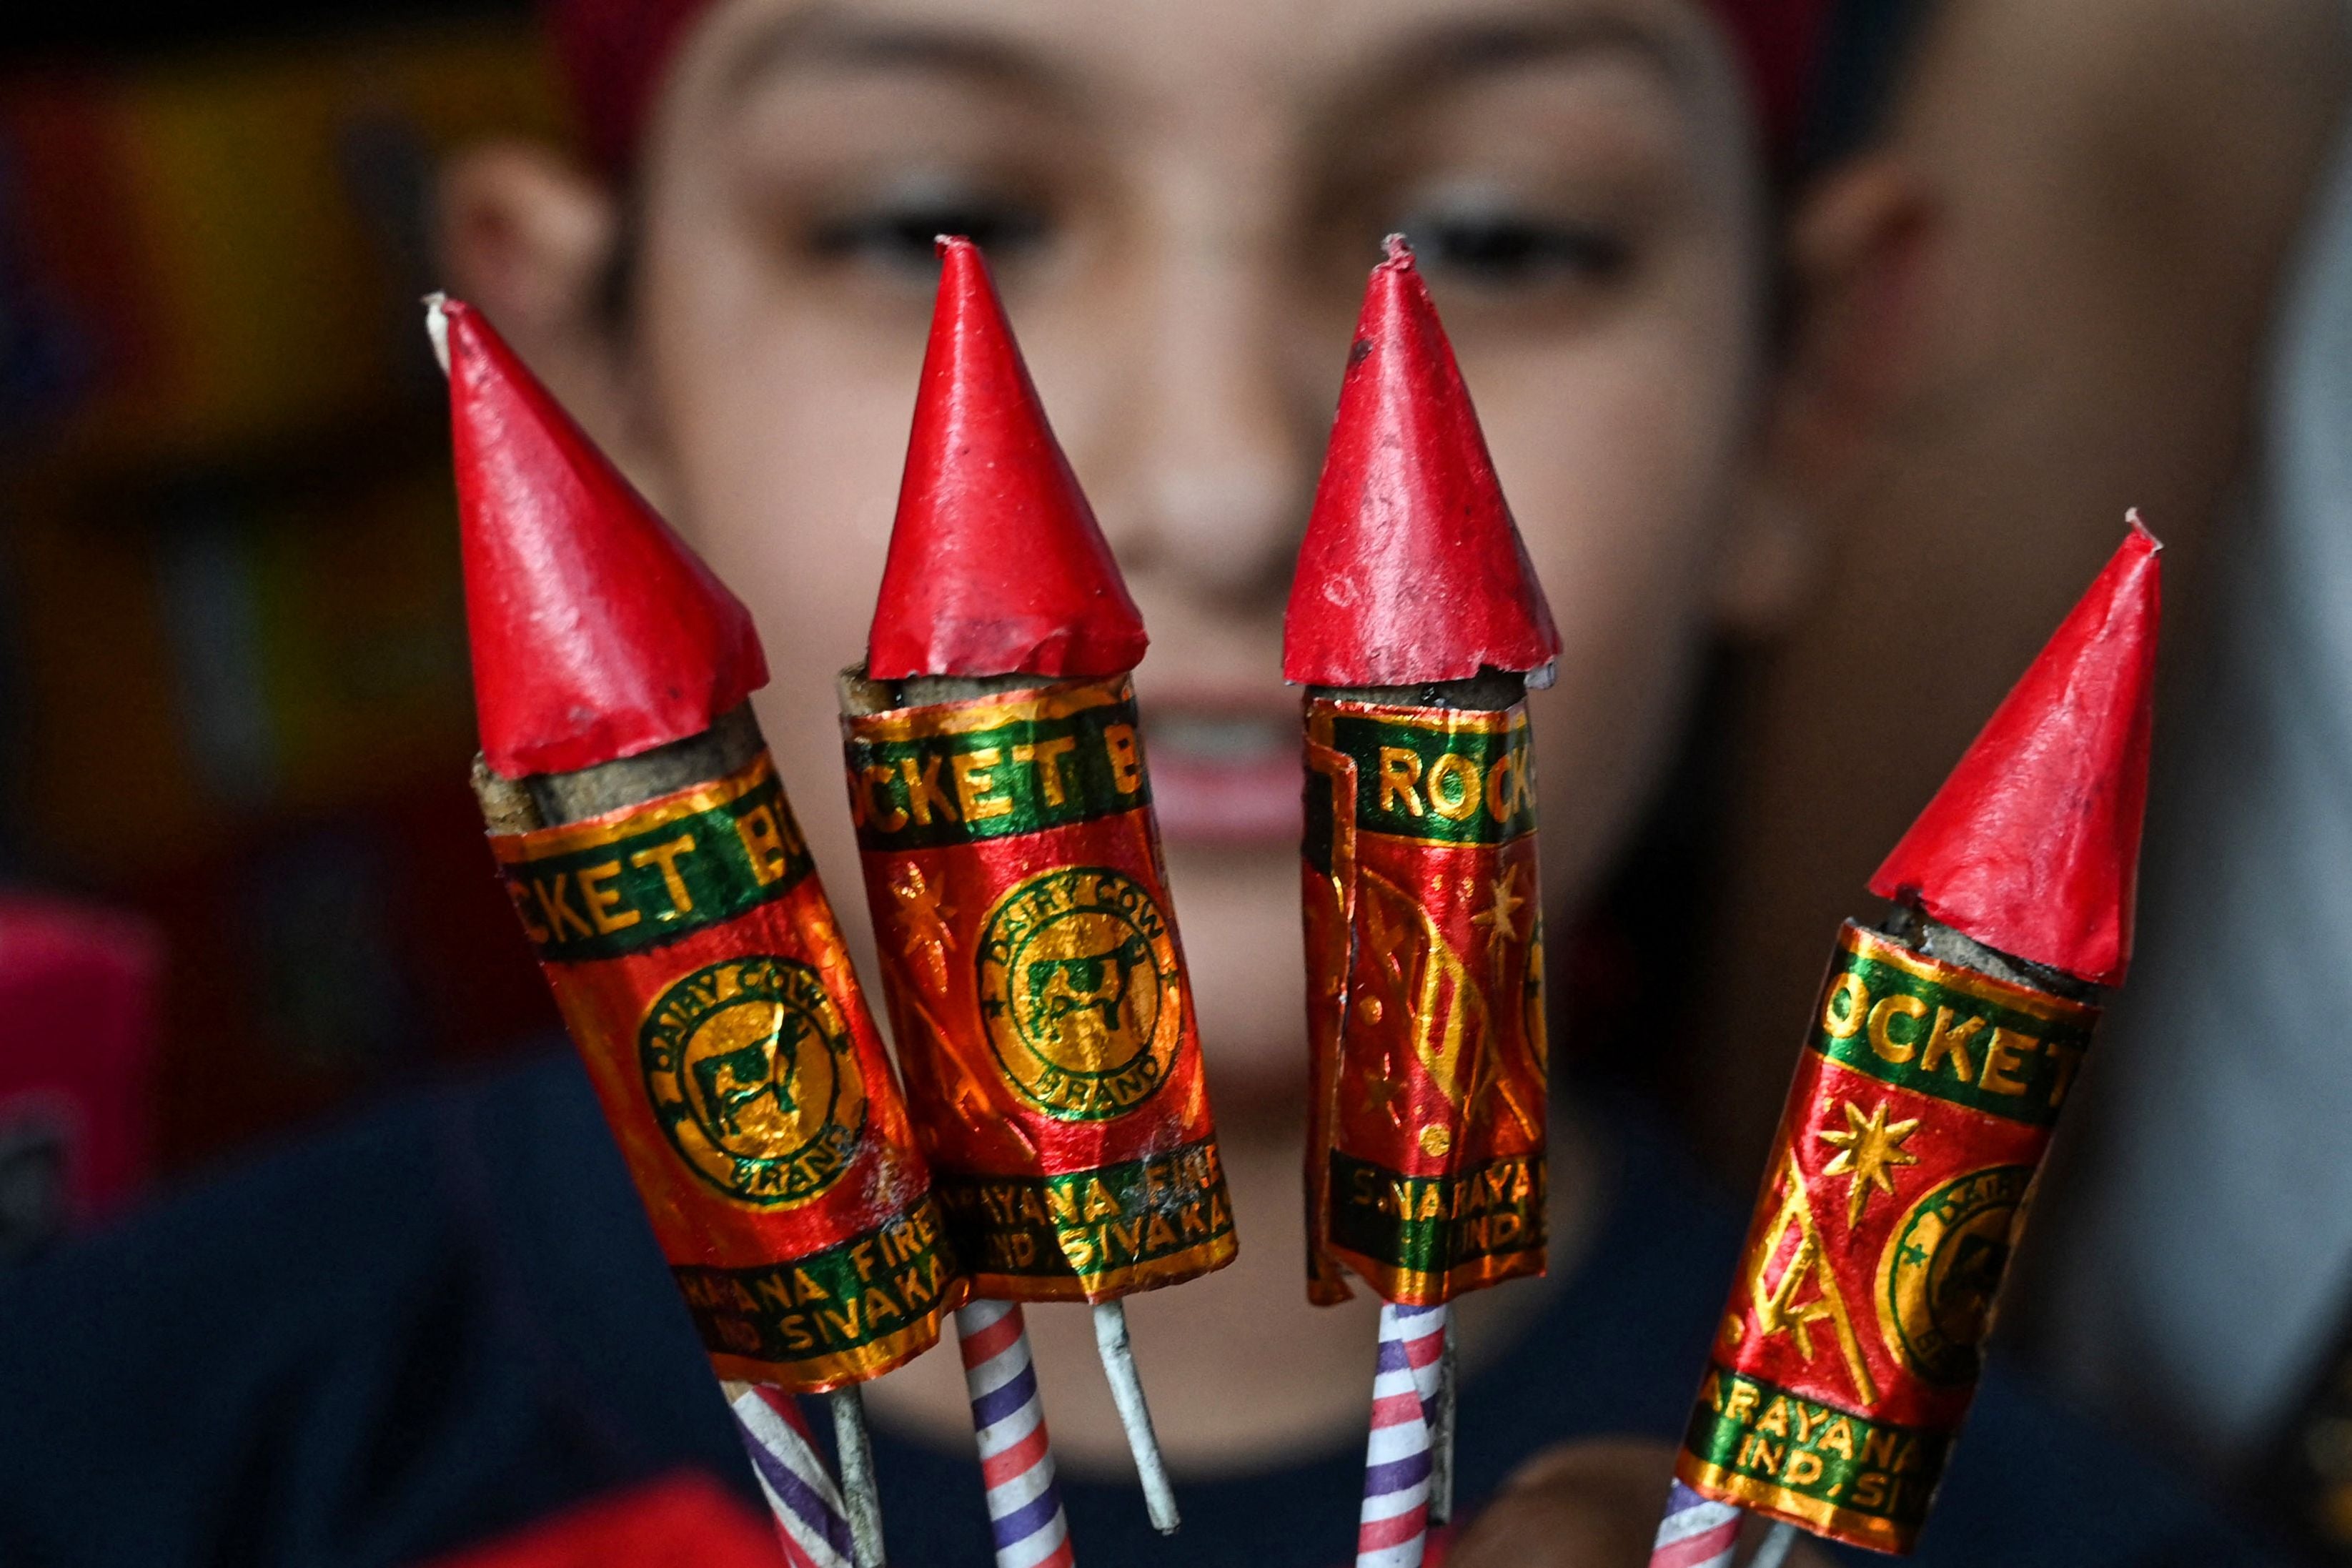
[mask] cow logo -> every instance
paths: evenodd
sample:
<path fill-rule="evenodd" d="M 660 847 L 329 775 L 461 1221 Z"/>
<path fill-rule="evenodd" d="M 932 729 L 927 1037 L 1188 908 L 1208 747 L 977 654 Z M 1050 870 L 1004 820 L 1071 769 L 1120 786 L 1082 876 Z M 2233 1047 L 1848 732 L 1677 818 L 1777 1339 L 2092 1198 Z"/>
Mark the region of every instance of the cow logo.
<path fill-rule="evenodd" d="M 2022 1217 L 2032 1174 L 2030 1165 L 2002 1165 L 1974 1171 L 1937 1187 L 1918 1200 L 1896 1226 L 1880 1264 L 1877 1296 L 1881 1327 L 1888 1344 L 1916 1374 L 1932 1383 L 1964 1386 L 1977 1379 L 1980 1363 L 1979 1347 L 1990 1330 L 1996 1299 Z"/>
<path fill-rule="evenodd" d="M 1068 868 L 1030 878 L 1002 896 L 985 918 L 977 955 L 979 990 L 991 1047 L 1008 1079 L 1023 1098 L 1057 1121 L 1096 1121 L 1121 1115 L 1146 1101 L 1168 1077 L 1183 1031 L 1185 997 L 1181 966 L 1167 917 L 1150 888 L 1123 873 L 1102 868 Z"/>
<path fill-rule="evenodd" d="M 828 1189 L 847 1167 L 865 1131 L 866 1100 L 848 1027 L 816 969 L 782 957 L 754 956 L 715 963 L 671 983 L 648 1011 L 639 1031 L 640 1063 L 654 1112 L 672 1145 L 699 1177 L 731 1196 L 764 1206 L 793 1206 L 811 1201 Z"/>

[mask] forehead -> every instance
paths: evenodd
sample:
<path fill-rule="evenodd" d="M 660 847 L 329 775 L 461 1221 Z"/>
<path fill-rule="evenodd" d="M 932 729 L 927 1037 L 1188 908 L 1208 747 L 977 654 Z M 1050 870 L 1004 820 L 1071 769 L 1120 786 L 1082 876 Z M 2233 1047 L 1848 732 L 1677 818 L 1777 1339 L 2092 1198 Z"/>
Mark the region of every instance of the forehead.
<path fill-rule="evenodd" d="M 994 79 L 1084 109 L 1133 110 L 1154 106 L 1199 113 L 1244 97 L 1310 110 L 1444 81 L 1532 66 L 1621 65 L 1647 75 L 1695 107 L 1717 108 L 1733 89 L 1713 31 L 1692 0 L 733 0 L 697 41 L 691 68 L 744 91 L 783 77 L 873 71 L 927 71 Z"/>

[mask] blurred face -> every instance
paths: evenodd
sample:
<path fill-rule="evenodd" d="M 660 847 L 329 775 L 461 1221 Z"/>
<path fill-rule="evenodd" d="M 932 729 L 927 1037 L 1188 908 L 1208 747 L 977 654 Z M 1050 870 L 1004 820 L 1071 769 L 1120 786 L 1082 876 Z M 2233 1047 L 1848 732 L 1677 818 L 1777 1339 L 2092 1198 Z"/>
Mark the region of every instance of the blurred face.
<path fill-rule="evenodd" d="M 830 675 L 860 658 L 888 535 L 936 275 L 931 236 L 968 233 L 987 249 L 1049 414 L 1116 551 L 1153 638 L 1138 679 L 1171 877 L 1224 1118 L 1278 1103 L 1303 1075 L 1297 884 L 1298 696 L 1279 682 L 1282 608 L 1366 273 L 1391 229 L 1415 242 L 1566 643 L 1556 688 L 1534 700 L 1552 912 L 1587 897 L 1656 775 L 1713 610 L 1751 413 L 1762 289 L 1751 170 L 1734 68 L 1705 17 L 1683 0 L 1203 0 L 1153 5 L 1079 0 L 887 0 L 825 5 L 732 0 L 700 22 L 674 67 L 645 151 L 626 369 L 656 493 L 757 616 L 777 675 L 761 716 L 850 929 L 861 929 Z"/>

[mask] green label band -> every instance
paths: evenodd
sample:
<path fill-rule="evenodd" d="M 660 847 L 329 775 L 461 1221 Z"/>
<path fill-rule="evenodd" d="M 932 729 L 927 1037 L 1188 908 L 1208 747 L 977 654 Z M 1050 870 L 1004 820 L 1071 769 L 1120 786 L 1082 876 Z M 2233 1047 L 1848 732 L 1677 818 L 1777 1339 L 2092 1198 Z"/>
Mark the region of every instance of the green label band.
<path fill-rule="evenodd" d="M 2095 1012 L 2080 1008 L 2078 1018 L 2037 1015 L 2004 1002 L 2002 989 L 1989 984 L 1979 992 L 1953 980 L 1934 978 L 1897 957 L 1843 947 L 1832 967 L 1822 1010 L 1809 1042 L 1811 1049 L 1843 1066 L 1890 1084 L 2000 1118 L 2038 1127 L 2053 1126 L 2090 1042 Z"/>
<path fill-rule="evenodd" d="M 609 959 L 652 949 L 732 919 L 797 887 L 814 868 L 780 784 L 763 763 L 753 783 L 736 794 L 725 784 L 695 793 L 681 812 L 674 800 L 610 825 L 545 830 L 499 845 L 502 875 L 526 931 L 543 962 L 568 963 Z"/>
<path fill-rule="evenodd" d="M 943 1244 L 940 1215 L 928 1197 L 896 1220 L 847 1242 L 792 1263 L 741 1269 L 681 1265 L 672 1269 L 708 1350 L 768 1363 L 788 1363 L 848 1354 L 919 1324 L 939 1306 L 957 1272 Z"/>
<path fill-rule="evenodd" d="M 1907 1538 L 1925 1519 L 1951 1447 L 1949 1435 L 1880 1422 L 1801 1397 L 1771 1384 L 1712 1367 L 1703 1385 L 1684 1440 L 1686 1453 L 1730 1484 L 1709 1488 L 1754 1497 L 1754 1486 L 1779 1489 L 1837 1512 L 1888 1521 L 1895 1538 Z"/>
<path fill-rule="evenodd" d="M 1151 1276 L 1154 1266 L 1213 1247 L 1233 1235 L 1233 1220 L 1217 1150 L 1212 1140 L 1139 1161 L 1045 1178 L 936 1174 L 934 1188 L 958 1255 L 971 1274 L 1084 1281 L 1111 1274 Z"/>
<path fill-rule="evenodd" d="M 1496 845 L 1535 830 L 1536 784 L 1523 708 L 1513 708 L 1504 729 L 1442 728 L 1339 710 L 1331 716 L 1331 746 L 1352 759 L 1358 772 L 1356 825 L 1361 830 L 1446 844 Z M 1423 718 L 1445 717 L 1434 710 Z"/>
<path fill-rule="evenodd" d="M 1133 700 L 1125 698 L 1067 714 L 1023 718 L 980 731 L 886 739 L 852 731 L 845 750 L 860 846 L 866 850 L 900 850 L 961 845 L 1086 822 L 1147 805 L 1150 797 Z"/>
<path fill-rule="evenodd" d="M 1541 1155 L 1512 1157 L 1451 1176 L 1411 1176 L 1335 1151 L 1330 1154 L 1329 1239 L 1332 1245 L 1401 1271 L 1443 1277 L 1472 1259 L 1539 1250 L 1546 1245 L 1546 1163 Z"/>

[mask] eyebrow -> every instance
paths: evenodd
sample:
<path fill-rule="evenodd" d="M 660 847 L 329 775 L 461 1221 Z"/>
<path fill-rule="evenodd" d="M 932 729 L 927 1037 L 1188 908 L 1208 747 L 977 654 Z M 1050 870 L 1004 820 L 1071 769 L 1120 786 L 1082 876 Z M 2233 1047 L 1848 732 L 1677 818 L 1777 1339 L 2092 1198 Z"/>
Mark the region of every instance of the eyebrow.
<path fill-rule="evenodd" d="M 939 72 L 1074 103 L 1085 96 L 1074 78 L 1025 46 L 978 29 L 932 22 L 879 22 L 854 16 L 835 4 L 819 4 L 772 20 L 745 41 L 730 63 L 721 85 L 723 99 L 737 102 L 777 74 L 808 67 Z M 1381 49 L 1371 67 L 1345 93 L 1346 102 L 1381 101 L 1390 95 L 1449 88 L 1518 68 L 1581 57 L 1617 55 L 1648 64 L 1678 95 L 1690 86 L 1694 62 L 1677 42 L 1625 16 L 1602 14 L 1576 16 L 1499 16 L 1443 21 Z"/>
<path fill-rule="evenodd" d="M 1066 92 L 1067 83 L 1043 61 L 1020 47 L 976 31 L 929 24 L 891 25 L 852 18 L 835 6 L 819 5 L 777 20 L 750 38 L 730 64 L 723 86 L 727 97 L 739 98 L 775 73 L 808 66 L 924 70 L 956 75 L 1035 90 Z"/>
<path fill-rule="evenodd" d="M 1685 85 L 1693 68 L 1689 57 L 1672 39 L 1623 16 L 1602 15 L 1570 17 L 1502 17 L 1441 24 L 1387 52 L 1388 66 L 1373 72 L 1376 90 L 1439 88 L 1531 65 L 1597 54 L 1624 55 L 1647 62 L 1677 89 Z"/>

